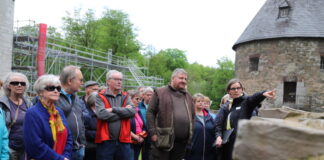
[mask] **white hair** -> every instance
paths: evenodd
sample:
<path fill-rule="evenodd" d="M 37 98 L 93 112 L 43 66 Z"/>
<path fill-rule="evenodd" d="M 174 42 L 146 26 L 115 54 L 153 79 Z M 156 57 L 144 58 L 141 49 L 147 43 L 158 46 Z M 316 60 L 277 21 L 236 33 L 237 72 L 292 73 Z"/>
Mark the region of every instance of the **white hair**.
<path fill-rule="evenodd" d="M 108 80 L 112 79 L 112 75 L 116 73 L 123 75 L 122 76 L 124 75 L 120 72 L 116 70 L 110 70 L 106 75 L 106 80 Z"/>
<path fill-rule="evenodd" d="M 38 94 L 45 89 L 46 86 L 51 85 L 60 86 L 61 84 L 61 83 L 58 76 L 50 74 L 46 75 L 43 75 L 37 79 L 35 83 L 34 84 L 34 89 Z"/>
<path fill-rule="evenodd" d="M 23 81 L 26 82 L 26 87 L 25 91 L 27 90 L 29 86 L 29 82 L 26 76 L 26 75 L 23 74 L 18 72 L 10 72 L 5 76 L 4 81 L 3 87 L 5 95 L 8 97 L 9 97 L 11 92 L 9 87 L 12 77 L 16 76 L 21 77 L 25 80 Z"/>
<path fill-rule="evenodd" d="M 145 87 L 142 93 L 143 94 L 147 93 L 148 92 L 154 92 L 153 88 L 149 87 Z"/>

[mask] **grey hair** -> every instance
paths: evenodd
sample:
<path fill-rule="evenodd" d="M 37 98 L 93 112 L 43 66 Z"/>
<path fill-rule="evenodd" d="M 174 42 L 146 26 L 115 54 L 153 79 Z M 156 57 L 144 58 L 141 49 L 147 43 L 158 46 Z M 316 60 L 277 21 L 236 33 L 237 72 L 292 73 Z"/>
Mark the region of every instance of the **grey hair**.
<path fill-rule="evenodd" d="M 122 76 L 124 75 L 120 72 L 116 70 L 110 70 L 106 75 L 106 80 L 108 80 L 112 79 L 112 75 L 116 73 L 118 73 L 122 75 Z"/>
<path fill-rule="evenodd" d="M 153 88 L 149 87 L 147 87 L 143 90 L 142 94 L 144 94 L 150 91 L 153 92 L 154 92 Z"/>
<path fill-rule="evenodd" d="M 46 75 L 43 75 L 36 80 L 34 84 L 34 89 L 39 95 L 40 93 L 40 92 L 44 90 L 46 86 L 51 85 L 60 86 L 61 84 L 58 76 L 50 74 Z"/>
<path fill-rule="evenodd" d="M 86 101 L 87 106 L 91 107 L 91 106 L 95 105 L 96 99 L 96 97 L 98 93 L 94 92 L 92 93 L 91 93 L 87 99 L 87 103 Z"/>
<path fill-rule="evenodd" d="M 26 75 L 23 74 L 18 72 L 10 72 L 5 76 L 4 81 L 3 87 L 5 95 L 8 97 L 9 97 L 11 92 L 9 88 L 9 87 L 11 80 L 12 77 L 17 76 L 22 77 L 26 83 L 26 86 L 25 93 L 26 91 L 27 90 L 29 86 L 29 82 L 26 76 Z"/>
<path fill-rule="evenodd" d="M 70 65 L 65 67 L 64 67 L 60 75 L 59 81 L 60 79 L 61 84 L 66 85 L 68 84 L 69 80 L 70 80 L 76 77 L 76 71 L 81 69 L 79 68 L 81 67 Z"/>
<path fill-rule="evenodd" d="M 173 72 L 171 78 L 171 79 L 177 75 L 179 74 L 183 74 L 188 75 L 188 74 L 184 69 L 180 68 L 176 68 Z"/>
<path fill-rule="evenodd" d="M 140 92 L 136 90 L 129 90 L 128 93 L 131 98 L 133 98 L 137 95 L 140 95 Z"/>

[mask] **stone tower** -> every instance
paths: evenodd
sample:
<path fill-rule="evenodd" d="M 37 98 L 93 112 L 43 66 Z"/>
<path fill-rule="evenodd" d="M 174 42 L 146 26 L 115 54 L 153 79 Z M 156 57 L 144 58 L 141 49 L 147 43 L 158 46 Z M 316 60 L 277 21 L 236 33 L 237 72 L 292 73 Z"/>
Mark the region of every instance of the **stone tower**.
<path fill-rule="evenodd" d="M 247 92 L 251 94 L 257 91 L 276 88 L 277 92 L 277 98 L 272 101 L 265 100 L 264 107 L 279 107 L 283 105 L 305 110 L 318 111 L 324 111 L 324 0 L 267 0 L 263 6 L 250 23 L 234 45 L 233 48 L 236 52 L 235 65 L 235 74 L 244 84 Z"/>
<path fill-rule="evenodd" d="M 13 36 L 13 32 L 14 12 L 14 0 L 0 0 L 0 23 L 1 21 L 0 30 L 0 79 L 3 79 L 4 75 L 11 71 L 12 59 L 12 52 Z"/>

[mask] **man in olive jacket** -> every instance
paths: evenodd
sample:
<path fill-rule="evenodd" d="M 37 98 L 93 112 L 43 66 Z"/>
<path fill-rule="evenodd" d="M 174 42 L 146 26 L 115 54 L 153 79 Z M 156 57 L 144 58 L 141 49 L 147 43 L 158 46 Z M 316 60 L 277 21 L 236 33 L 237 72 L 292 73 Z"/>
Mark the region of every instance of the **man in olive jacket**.
<path fill-rule="evenodd" d="M 162 88 L 157 88 L 150 102 L 147 112 L 146 117 L 147 115 L 148 130 L 150 134 L 152 142 L 152 158 L 155 160 L 182 160 L 185 154 L 186 146 L 190 143 L 192 136 L 193 132 L 194 114 L 195 116 L 194 105 L 193 100 L 190 94 L 186 91 L 187 85 L 187 72 L 183 69 L 175 69 L 171 77 L 171 84 Z"/>

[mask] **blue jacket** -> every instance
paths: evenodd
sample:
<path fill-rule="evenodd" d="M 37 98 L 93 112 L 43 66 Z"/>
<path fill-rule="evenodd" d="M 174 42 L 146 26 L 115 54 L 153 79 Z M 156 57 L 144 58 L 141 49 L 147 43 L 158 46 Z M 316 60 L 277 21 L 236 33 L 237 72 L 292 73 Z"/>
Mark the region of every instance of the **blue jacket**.
<path fill-rule="evenodd" d="M 71 159 L 72 147 L 72 135 L 67 123 L 66 119 L 61 109 L 57 107 L 55 108 L 58 110 L 61 117 L 64 125 L 68 130 L 68 136 L 63 155 L 57 154 L 52 148 L 54 144 L 51 129 L 49 123 L 49 112 L 45 109 L 39 101 L 36 105 L 27 110 L 25 117 L 24 128 L 24 142 L 25 142 L 27 157 L 39 160 L 63 160 L 65 156 L 65 158 Z"/>
<path fill-rule="evenodd" d="M 195 116 L 195 122 L 194 127 L 195 125 L 191 146 L 187 146 L 189 147 L 188 149 L 189 151 L 186 156 L 186 160 L 212 160 L 216 159 L 216 149 L 213 145 L 215 141 L 215 124 L 213 119 L 209 113 L 205 112 L 206 113 L 204 117 L 204 124 L 199 120 L 197 116 Z"/>
<path fill-rule="evenodd" d="M 143 118 L 145 125 L 147 124 L 146 119 L 146 114 L 147 110 L 144 104 L 144 100 L 138 104 L 139 111 L 140 111 L 143 117 Z"/>
<path fill-rule="evenodd" d="M 2 110 L 1 108 L 0 111 L 0 137 L 1 135 L 0 140 L 0 160 L 8 160 L 9 158 L 9 150 L 8 143 L 9 145 L 8 133 L 5 123 L 5 117 L 4 113 L 5 114 Z"/>

